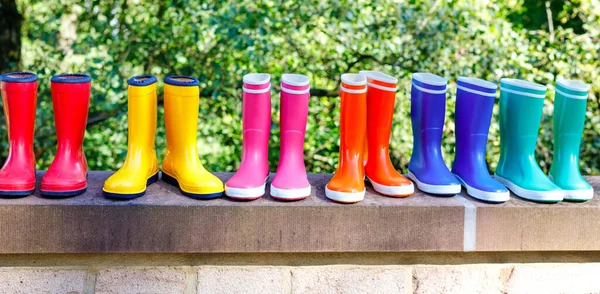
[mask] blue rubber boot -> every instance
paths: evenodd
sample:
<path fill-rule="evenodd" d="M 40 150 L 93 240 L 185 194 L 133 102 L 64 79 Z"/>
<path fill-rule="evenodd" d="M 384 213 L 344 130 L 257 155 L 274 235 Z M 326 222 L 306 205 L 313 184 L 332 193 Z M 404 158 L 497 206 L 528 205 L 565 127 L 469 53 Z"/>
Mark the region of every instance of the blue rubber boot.
<path fill-rule="evenodd" d="M 468 194 L 473 197 L 488 202 L 499 203 L 507 201 L 510 197 L 509 191 L 501 184 L 492 178 L 488 170 L 486 162 L 486 147 L 491 118 L 496 95 L 497 85 L 477 78 L 459 77 L 457 85 L 457 96 L 455 116 L 456 132 L 456 153 L 452 167 L 452 171 L 466 189 Z"/>
<path fill-rule="evenodd" d="M 413 180 L 421 191 L 432 194 L 452 196 L 461 192 L 461 185 L 444 163 L 441 151 L 441 142 L 445 116 L 446 95 L 447 83 L 446 79 L 430 73 L 413 73 L 412 78 L 411 101 L 411 116 L 413 135 L 413 152 L 408 167 L 408 177 Z"/>

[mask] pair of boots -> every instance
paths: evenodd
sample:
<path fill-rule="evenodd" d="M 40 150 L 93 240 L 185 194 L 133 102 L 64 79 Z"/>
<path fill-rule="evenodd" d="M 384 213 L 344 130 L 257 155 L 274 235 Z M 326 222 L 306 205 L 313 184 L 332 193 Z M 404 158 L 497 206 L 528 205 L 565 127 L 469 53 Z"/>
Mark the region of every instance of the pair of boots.
<path fill-rule="evenodd" d="M 470 196 L 489 202 L 503 202 L 509 199 L 509 191 L 502 185 L 493 179 L 488 170 L 485 158 L 487 140 L 497 87 L 495 84 L 480 79 L 465 77 L 458 77 L 455 118 L 456 132 L 456 149 L 454 161 L 452 165 L 452 172 L 448 169 L 443 160 L 441 152 L 441 143 L 445 113 L 447 80 L 431 73 L 413 73 L 412 78 L 411 103 L 411 116 L 414 140 L 413 145 L 413 151 L 409 165 L 409 176 L 417 185 L 419 189 L 427 193 L 445 196 L 452 196 L 461 192 L 461 185 L 465 187 Z"/>
<path fill-rule="evenodd" d="M 239 169 L 225 185 L 225 192 L 228 197 L 238 200 L 254 200 L 264 196 L 266 183 L 269 176 L 268 153 L 268 143 L 270 135 L 271 119 L 270 86 L 270 74 L 251 73 L 243 77 L 242 111 L 243 131 L 243 150 L 241 163 Z M 276 173 L 270 187 L 270 193 L 273 198 L 286 201 L 300 200 L 310 196 L 311 188 L 307 178 L 304 160 L 304 143 L 310 93 L 310 84 L 307 76 L 296 74 L 282 74 L 280 98 L 281 102 L 280 121 L 280 159 Z"/>
<path fill-rule="evenodd" d="M 199 81 L 195 78 L 183 76 L 176 76 L 164 78 L 164 109 L 167 144 L 165 155 L 162 164 L 162 180 L 178 187 L 183 194 L 195 199 L 213 199 L 221 196 L 223 192 L 223 184 L 220 179 L 208 172 L 202 165 L 199 159 L 196 146 L 197 140 L 198 113 L 199 105 Z M 153 76 L 137 76 L 128 80 L 128 151 L 124 165 L 114 174 L 106 180 L 103 190 L 107 197 L 119 199 L 132 199 L 144 195 L 147 186 L 157 181 L 159 168 L 155 147 L 157 116 L 157 78 Z"/>
<path fill-rule="evenodd" d="M 518 196 L 533 201 L 555 203 L 563 200 L 578 201 L 587 201 L 593 197 L 593 189 L 582 177 L 579 170 L 579 151 L 584 124 L 589 85 L 577 80 L 557 80 L 553 119 L 554 145 L 553 161 L 548 178 L 542 171 L 535 159 L 534 153 L 537 140 L 546 92 L 545 86 L 521 80 L 505 78 L 501 80 L 500 119 L 501 155 L 495 174 L 497 179 Z"/>
<path fill-rule="evenodd" d="M 334 201 L 344 203 L 355 203 L 364 199 L 365 193 L 365 180 L 370 181 L 374 189 L 381 194 L 393 197 L 406 197 L 414 193 L 414 185 L 394 169 L 389 156 L 389 146 L 397 85 L 397 79 L 381 72 L 371 71 L 362 71 L 357 74 L 342 74 L 340 87 L 341 109 L 339 165 L 333 177 L 325 188 L 326 197 Z"/>
<path fill-rule="evenodd" d="M 69 197 L 81 194 L 87 189 L 87 164 L 82 147 L 87 121 L 91 87 L 91 78 L 84 74 L 62 74 L 51 77 L 51 88 L 55 119 L 55 123 L 58 145 L 56 155 L 48 170 L 43 176 L 41 186 L 41 195 L 48 197 Z M 35 170 L 35 155 L 33 149 L 34 131 L 38 82 L 37 75 L 27 72 L 17 72 L 0 75 L 0 87 L 3 103 L 8 133 L 9 147 L 9 155 L 4 165 L 0 171 L 0 196 L 7 197 L 22 197 L 34 193 L 36 183 Z"/>

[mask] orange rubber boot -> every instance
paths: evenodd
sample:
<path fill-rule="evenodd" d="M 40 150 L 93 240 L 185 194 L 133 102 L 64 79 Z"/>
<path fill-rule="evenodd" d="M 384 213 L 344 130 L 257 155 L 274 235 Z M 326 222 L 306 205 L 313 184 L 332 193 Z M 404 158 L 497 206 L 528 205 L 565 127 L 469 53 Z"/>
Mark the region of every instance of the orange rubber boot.
<path fill-rule="evenodd" d="M 364 161 L 366 161 L 365 168 L 366 178 L 377 192 L 386 196 L 395 197 L 406 197 L 414 194 L 414 187 L 412 182 L 400 174 L 393 166 L 389 154 L 389 146 L 397 85 L 398 79 L 383 73 L 375 71 L 362 71 L 359 73 L 367 77 L 367 141 Z M 369 154 L 367 159 L 367 150 Z"/>
<path fill-rule="evenodd" d="M 365 76 L 357 74 L 343 74 L 341 78 L 342 82 L 340 87 L 341 109 L 339 165 L 333 177 L 325 187 L 326 197 L 334 201 L 344 203 L 355 203 L 364 199 L 365 194 L 363 153 L 365 141 L 365 136 L 367 120 L 366 110 L 367 106 L 366 94 L 367 90 L 367 80 Z"/>

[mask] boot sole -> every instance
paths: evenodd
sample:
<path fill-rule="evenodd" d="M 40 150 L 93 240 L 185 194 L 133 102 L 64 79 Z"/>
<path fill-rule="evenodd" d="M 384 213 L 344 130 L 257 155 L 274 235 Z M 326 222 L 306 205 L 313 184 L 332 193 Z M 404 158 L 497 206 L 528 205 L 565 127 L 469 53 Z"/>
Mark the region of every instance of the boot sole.
<path fill-rule="evenodd" d="M 594 195 L 594 192 L 593 187 L 592 189 L 584 190 L 563 190 L 564 194 L 564 199 L 562 200 L 569 202 L 584 202 L 588 201 L 592 199 Z M 548 177 L 553 183 L 554 181 L 553 176 L 549 173 Z"/>
<path fill-rule="evenodd" d="M 214 193 L 206 194 L 201 194 L 189 193 L 182 190 L 176 178 L 170 176 L 163 172 L 162 175 L 161 179 L 165 182 L 178 188 L 182 194 L 191 198 L 201 200 L 206 200 L 218 198 L 222 196 L 223 192 Z"/>
<path fill-rule="evenodd" d="M 41 195 L 42 197 L 51 198 L 67 198 L 77 196 L 82 194 L 86 192 L 87 190 L 87 184 L 86 187 L 82 189 L 70 191 L 48 191 L 40 190 Z M 88 175 L 86 172 L 86 182 L 88 178 Z"/>
<path fill-rule="evenodd" d="M 6 190 L 0 191 L 0 198 L 20 198 L 28 196 L 34 193 L 35 191 L 35 189 L 31 189 L 31 190 L 12 191 L 8 191 Z"/>
<path fill-rule="evenodd" d="M 264 196 L 265 192 L 266 182 L 265 180 L 265 184 L 259 187 L 253 188 L 233 188 L 225 186 L 225 195 L 230 198 L 235 200 L 244 201 L 250 201 L 258 199 Z"/>
<path fill-rule="evenodd" d="M 128 194 L 124 193 L 119 193 L 109 192 L 103 191 L 105 196 L 105 197 L 117 200 L 129 200 L 137 198 L 142 196 L 145 195 L 146 191 L 145 189 L 143 192 L 137 193 Z M 159 177 L 158 171 L 156 174 L 155 174 L 149 178 L 147 180 L 146 188 L 150 185 L 158 181 Z"/>
<path fill-rule="evenodd" d="M 564 198 L 564 190 L 546 191 L 539 191 L 524 189 L 519 187 L 508 180 L 498 175 L 494 175 L 494 178 L 499 182 L 505 186 L 517 196 L 520 198 L 536 202 L 547 203 L 556 203 L 561 202 Z"/>
<path fill-rule="evenodd" d="M 467 194 L 474 198 L 485 202 L 497 204 L 498 203 L 504 203 L 510 199 L 510 192 L 491 192 L 478 189 L 474 188 L 469 185 L 458 175 L 454 174 L 458 181 L 464 186 L 467 191 Z"/>
<path fill-rule="evenodd" d="M 413 173 L 409 171 L 408 174 L 408 178 L 415 182 L 418 189 L 426 193 L 431 194 L 438 196 L 451 197 L 456 195 L 461 192 L 461 185 L 436 185 L 428 184 L 420 182 L 417 178 Z"/>
<path fill-rule="evenodd" d="M 308 187 L 297 189 L 283 189 L 275 187 L 271 184 L 270 193 L 271 197 L 278 200 L 283 201 L 296 201 L 305 199 L 310 196 L 312 189 L 310 185 Z"/>
<path fill-rule="evenodd" d="M 325 194 L 327 198 L 335 202 L 346 204 L 350 204 L 357 203 L 363 200 L 364 200 L 365 194 L 366 194 L 366 190 L 361 192 L 343 192 L 331 190 L 326 186 L 325 189 Z"/>
<path fill-rule="evenodd" d="M 52 192 L 54 191 L 41 191 L 41 195 L 44 197 L 49 198 L 67 198 L 77 196 L 82 194 L 86 192 L 87 190 L 87 186 L 86 188 L 78 190 L 70 191 Z"/>
<path fill-rule="evenodd" d="M 371 183 L 371 184 L 375 191 L 384 196 L 395 198 L 404 198 L 410 196 L 414 193 L 414 186 L 412 182 L 408 185 L 402 186 L 390 186 L 379 184 L 373 181 L 365 176 L 365 181 Z"/>

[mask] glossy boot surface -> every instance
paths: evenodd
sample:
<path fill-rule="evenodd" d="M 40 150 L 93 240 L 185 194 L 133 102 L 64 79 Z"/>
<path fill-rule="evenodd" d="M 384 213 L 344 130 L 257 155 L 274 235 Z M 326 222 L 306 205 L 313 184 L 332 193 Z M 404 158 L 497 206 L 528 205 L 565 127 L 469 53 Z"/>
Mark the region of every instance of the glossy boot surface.
<path fill-rule="evenodd" d="M 522 80 L 503 78 L 501 82 L 500 93 L 500 157 L 495 174 L 496 179 L 519 197 L 539 202 L 558 202 L 562 201 L 564 193 L 560 188 L 550 181 L 540 168 L 534 156 L 546 92 L 546 86 Z"/>
<path fill-rule="evenodd" d="M 271 115 L 270 92 L 270 75 L 258 73 L 247 74 L 243 78 L 242 116 L 243 128 L 243 151 L 240 166 L 238 170 L 233 177 L 228 180 L 225 187 L 225 192 L 228 197 L 238 200 L 254 200 L 264 196 L 266 183 L 269 175 L 268 154 L 268 143 L 270 135 Z"/>
<path fill-rule="evenodd" d="M 184 195 L 196 199 L 211 199 L 221 197 L 224 190 L 221 180 L 206 170 L 201 163 L 197 151 L 197 137 L 199 102 L 199 82 L 194 77 L 166 77 L 164 81 L 164 112 L 167 142 L 167 146 L 162 165 L 162 180 L 178 187 Z"/>
<path fill-rule="evenodd" d="M 87 189 L 87 175 L 88 167 L 82 146 L 87 122 L 91 88 L 91 77 L 85 74 L 62 74 L 52 77 L 51 83 L 52 96 L 58 145 L 56 155 L 52 163 L 42 179 L 41 194 L 47 197 L 69 197 L 81 194 Z"/>
<path fill-rule="evenodd" d="M 311 187 L 308 181 L 306 171 L 304 160 L 304 143 L 310 94 L 310 82 L 307 76 L 296 74 L 285 74 L 282 76 L 281 89 L 281 109 L 280 114 L 281 118 L 280 129 L 281 136 L 280 145 L 280 158 L 277 170 L 271 185 L 270 193 L 272 197 L 281 200 L 298 200 L 303 199 L 309 196 L 311 192 Z"/>
<path fill-rule="evenodd" d="M 355 203 L 364 200 L 365 193 L 363 155 L 365 142 L 367 105 L 366 104 L 367 80 L 364 75 L 356 74 L 343 74 L 341 78 L 340 95 L 341 100 L 340 141 L 339 162 L 338 167 L 332 178 L 326 186 L 325 191 L 326 197 L 334 201 L 344 203 Z"/>
<path fill-rule="evenodd" d="M 553 161 L 550 171 L 550 178 L 559 187 L 564 191 L 564 200 L 575 201 L 585 201 L 589 200 L 593 197 L 594 191 L 590 184 L 585 181 L 580 172 L 579 167 L 579 153 L 584 125 L 589 85 L 577 80 L 562 80 L 558 79 L 556 86 L 556 92 L 554 102 L 553 127 L 554 144 Z"/>
<path fill-rule="evenodd" d="M 492 178 L 488 170 L 486 160 L 486 147 L 492 113 L 496 95 L 497 85 L 480 79 L 464 77 L 458 77 L 455 118 L 456 130 L 456 152 L 453 164 L 452 171 L 466 189 L 468 194 L 473 197 L 488 202 L 506 202 L 510 196 L 509 191 L 501 184 Z"/>
<path fill-rule="evenodd" d="M 429 73 L 413 73 L 412 78 L 411 101 L 411 118 L 414 141 L 412 153 L 408 168 L 409 172 L 408 177 L 415 182 L 421 191 L 432 194 L 448 196 L 453 196 L 461 192 L 461 185 L 445 164 L 442 157 L 441 145 L 445 116 L 447 81 L 442 77 Z"/>
<path fill-rule="evenodd" d="M 36 75 L 32 73 L 22 72 L 16 72 L 0 75 L 0 89 L 8 132 L 9 152 L 8 156 L 0 172 L 0 197 L 22 197 L 34 193 L 36 180 L 35 175 L 35 155 L 33 149 L 34 129 L 36 110 L 36 103 L 38 84 Z"/>
<path fill-rule="evenodd" d="M 105 195 L 110 198 L 123 199 L 131 199 L 139 197 L 145 193 L 147 185 L 155 182 L 158 178 L 158 163 L 155 148 L 155 144 L 157 117 L 157 92 L 156 85 L 157 79 L 153 76 L 139 76 L 129 79 L 128 84 L 128 149 L 127 156 L 123 165 L 119 170 L 105 181 L 103 189 Z"/>
<path fill-rule="evenodd" d="M 400 174 L 394 167 L 391 161 L 389 153 L 389 145 L 391 133 L 394 110 L 395 99 L 398 79 L 383 73 L 374 71 L 361 71 L 360 74 L 367 76 L 367 130 L 366 141 L 367 141 L 365 153 L 365 170 L 366 178 L 377 192 L 386 196 L 395 197 L 406 197 L 414 194 L 414 186 L 412 182 Z"/>

